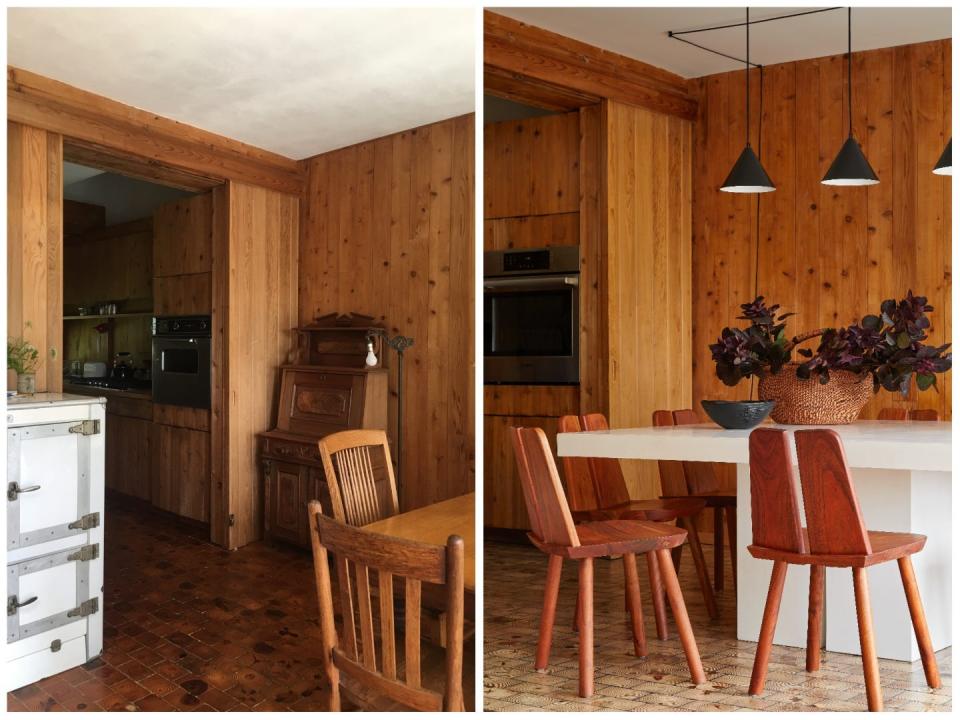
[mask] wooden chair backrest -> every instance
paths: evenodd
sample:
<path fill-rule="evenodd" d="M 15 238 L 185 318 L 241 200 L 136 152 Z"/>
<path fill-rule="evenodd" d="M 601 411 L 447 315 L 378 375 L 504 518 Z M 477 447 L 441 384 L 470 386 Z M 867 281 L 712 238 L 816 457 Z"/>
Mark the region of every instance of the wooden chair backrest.
<path fill-rule="evenodd" d="M 835 431 L 827 429 L 799 430 L 794 433 L 802 488 L 810 552 L 817 554 L 870 554 L 872 550 L 839 435 Z"/>
<path fill-rule="evenodd" d="M 719 479 L 712 463 L 708 462 L 688 461 L 683 461 L 687 485 L 691 494 L 706 495 L 719 492 L 720 488 Z M 703 421 L 691 408 L 672 411 L 675 425 L 684 425 L 699 424 Z"/>
<path fill-rule="evenodd" d="M 780 429 L 758 428 L 750 434 L 749 443 L 752 533 L 754 545 L 791 552 L 808 552 L 802 529 L 796 479 L 793 472 L 788 433 Z"/>
<path fill-rule="evenodd" d="M 683 496 L 689 494 L 683 462 L 675 460 L 658 460 L 658 464 L 662 495 L 667 496 Z M 654 426 L 659 427 L 675 426 L 673 414 L 670 410 L 658 410 L 653 413 L 652 421 Z"/>
<path fill-rule="evenodd" d="M 346 430 L 329 435 L 319 440 L 318 445 L 330 494 L 333 517 L 341 522 L 355 526 L 362 526 L 396 514 L 399 510 L 397 491 L 387 436 L 383 430 Z"/>
<path fill-rule="evenodd" d="M 332 684 L 339 686 L 339 673 L 343 673 L 365 688 L 414 710 L 425 711 L 460 711 L 463 705 L 462 682 L 464 595 L 463 567 L 464 543 L 460 536 L 451 536 L 444 547 L 387 536 L 350 526 L 322 515 L 319 501 L 311 501 L 308 508 L 322 633 L 323 660 Z M 421 686 L 420 624 L 422 582 L 444 586 L 447 639 L 444 694 Z M 403 677 L 398 677 L 394 591 L 394 577 L 404 580 L 403 632 L 404 636 Z M 343 632 L 338 637 L 334 623 L 334 607 L 329 572 L 328 553 L 333 553 L 337 569 Z M 370 569 L 376 571 L 378 586 L 379 623 L 375 623 L 370 586 Z M 380 628 L 380 656 L 378 660 L 374 627 Z M 358 646 L 356 627 L 360 628 L 360 642 Z"/>
<path fill-rule="evenodd" d="M 511 433 L 517 464 L 529 517 L 534 535 L 544 543 L 564 547 L 579 546 L 579 540 L 546 436 L 541 427 L 521 428 L 513 427 Z"/>
<path fill-rule="evenodd" d="M 593 474 L 587 457 L 576 457 L 564 456 L 562 460 L 567 499 L 570 507 L 573 511 L 581 511 L 594 510 L 601 507 Z M 558 432 L 582 432 L 580 417 L 576 415 L 566 415 L 560 417 L 558 423 Z"/>
<path fill-rule="evenodd" d="M 600 508 L 611 507 L 630 502 L 630 497 L 619 460 L 615 458 L 589 457 L 589 465 L 593 476 Z M 597 431 L 610 430 L 606 417 L 602 413 L 592 413 L 581 416 L 580 421 L 584 431 Z"/>
<path fill-rule="evenodd" d="M 877 420 L 896 421 L 903 421 L 908 419 L 908 412 L 906 408 L 894 407 L 882 407 L 877 414 Z"/>
<path fill-rule="evenodd" d="M 915 421 L 931 421 L 935 422 L 940 420 L 940 416 L 937 410 L 927 408 L 929 409 L 912 409 L 909 413 L 909 419 Z"/>

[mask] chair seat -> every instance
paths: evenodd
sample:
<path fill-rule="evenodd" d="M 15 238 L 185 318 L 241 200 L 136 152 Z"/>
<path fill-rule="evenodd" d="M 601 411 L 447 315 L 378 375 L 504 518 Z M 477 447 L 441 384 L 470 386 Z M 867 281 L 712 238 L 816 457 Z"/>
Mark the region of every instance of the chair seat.
<path fill-rule="evenodd" d="M 544 552 L 572 559 L 594 558 L 628 553 L 643 554 L 661 549 L 671 549 L 680 545 L 685 541 L 687 534 L 686 530 L 664 523 L 633 520 L 608 520 L 578 524 L 576 528 L 580 546 L 559 546 L 545 543 L 532 533 L 528 533 L 529 538 L 534 545 Z"/>
<path fill-rule="evenodd" d="M 661 496 L 661 499 L 694 498 L 704 501 L 706 507 L 736 507 L 737 501 L 737 497 L 735 493 L 725 494 L 727 493 L 705 493 L 701 494 L 692 494 L 684 496 Z"/>
<path fill-rule="evenodd" d="M 748 546 L 748 550 L 753 557 L 760 559 L 767 559 L 795 564 L 818 565 L 832 567 L 866 567 L 893 560 L 916 553 L 924 547 L 927 537 L 919 534 L 868 531 L 868 535 L 873 552 L 869 554 L 828 554 L 798 553 L 753 545 Z M 803 527 L 802 531 L 807 546 L 807 530 Z"/>
<path fill-rule="evenodd" d="M 605 508 L 576 511 L 572 512 L 575 522 L 601 521 L 622 519 L 633 520 L 642 520 L 658 522 L 667 522 L 675 520 L 679 517 L 688 517 L 698 514 L 705 506 L 705 501 L 699 498 L 687 497 L 678 497 L 665 499 L 652 499 L 632 501 Z"/>

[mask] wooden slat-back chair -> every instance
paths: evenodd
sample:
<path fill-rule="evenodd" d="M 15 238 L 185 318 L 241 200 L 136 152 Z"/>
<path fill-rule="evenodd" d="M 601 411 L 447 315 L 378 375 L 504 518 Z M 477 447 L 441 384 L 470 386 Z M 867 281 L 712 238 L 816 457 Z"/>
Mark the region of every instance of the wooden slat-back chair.
<path fill-rule="evenodd" d="M 927 538 L 916 534 L 867 531 L 862 516 L 839 436 L 829 429 L 795 431 L 806 527 L 802 527 L 796 481 L 792 468 L 788 432 L 772 428 L 758 428 L 751 433 L 749 443 L 753 543 L 747 548 L 753 557 L 774 561 L 749 690 L 752 696 L 762 693 L 788 564 L 811 565 L 810 578 L 806 670 L 819 670 L 824 589 L 824 567 L 852 567 L 863 666 L 869 711 L 882 710 L 882 699 L 865 567 L 897 559 L 928 685 L 937 689 L 940 679 L 910 556 L 922 549 Z"/>
<path fill-rule="evenodd" d="M 722 490 L 714 462 L 681 461 L 687 491 L 690 495 L 704 499 L 708 508 L 713 508 L 714 540 L 714 589 L 721 591 L 724 585 L 723 563 L 724 549 L 723 529 L 725 519 L 730 553 L 730 559 L 735 589 L 737 581 L 736 550 L 736 493 Z M 701 418 L 691 409 L 682 409 L 670 412 L 664 411 L 656 411 L 653 416 L 653 425 L 659 426 L 700 424 Z M 668 469 L 669 484 L 674 488 L 678 485 L 675 466 Z M 661 479 L 663 482 L 663 468 L 661 464 Z M 667 488 L 663 487 L 664 494 L 667 495 Z"/>
<path fill-rule="evenodd" d="M 320 615 L 324 670 L 331 687 L 330 711 L 339 711 L 341 685 L 354 702 L 376 709 L 396 709 L 395 705 L 418 711 L 461 711 L 465 708 L 462 687 L 464 604 L 463 564 L 464 544 L 460 537 L 452 535 L 443 547 L 382 535 L 347 525 L 322 515 L 319 501 L 309 503 L 312 545 Z M 447 643 L 443 673 L 443 691 L 425 687 L 420 645 L 421 591 L 423 582 L 443 586 L 446 592 Z M 404 613 L 402 621 L 404 645 L 402 678 L 397 656 L 394 579 L 402 579 L 404 586 Z M 328 554 L 334 554 L 337 571 L 343 630 L 341 634 L 336 633 Z M 369 570 L 376 570 L 379 594 L 379 623 L 375 622 Z M 375 625 L 380 629 L 380 651 L 378 659 Z"/>
<path fill-rule="evenodd" d="M 346 430 L 329 435 L 319 440 L 318 445 L 329 490 L 333 517 L 343 523 L 354 526 L 363 526 L 397 514 L 399 509 L 397 491 L 386 433 L 381 430 Z M 378 484 L 378 474 L 381 480 Z"/>
<path fill-rule="evenodd" d="M 563 559 L 571 559 L 578 563 L 579 595 L 579 695 L 588 698 L 593 694 L 594 659 L 593 654 L 593 558 L 622 554 L 630 559 L 625 563 L 625 579 L 630 605 L 635 655 L 644 656 L 646 649 L 635 557 L 637 553 L 655 552 L 694 684 L 706 682 L 694 636 L 670 555 L 670 549 L 682 543 L 686 534 L 684 530 L 664 523 L 629 520 L 611 520 L 588 522 L 575 526 L 545 434 L 541 428 L 511 428 L 511 434 L 525 501 L 532 529 L 528 536 L 533 544 L 549 556 L 544 602 L 535 662 L 536 669 L 544 670 L 548 665 Z"/>
<path fill-rule="evenodd" d="M 650 520 L 661 522 L 677 521 L 679 525 L 688 531 L 688 539 L 696 564 L 706 607 L 711 618 L 717 618 L 718 612 L 698 536 L 694 533 L 692 520 L 705 506 L 704 500 L 688 497 L 660 498 L 632 500 L 618 459 L 599 457 L 584 458 L 564 456 L 562 460 L 569 501 L 575 521 L 615 519 Z M 661 640 L 667 640 L 666 608 L 656 560 L 651 552 L 647 557 L 658 636 Z M 580 416 L 562 416 L 559 421 L 560 432 L 600 431 L 610 429 L 605 416 L 599 412 Z"/>
<path fill-rule="evenodd" d="M 897 407 L 882 407 L 877 414 L 877 420 L 894 421 L 904 421 L 908 419 L 908 412 L 907 408 Z"/>
<path fill-rule="evenodd" d="M 923 409 L 913 409 L 909 411 L 909 419 L 915 421 L 927 421 L 936 422 L 940 420 L 939 412 L 936 409 L 927 408 Z"/>

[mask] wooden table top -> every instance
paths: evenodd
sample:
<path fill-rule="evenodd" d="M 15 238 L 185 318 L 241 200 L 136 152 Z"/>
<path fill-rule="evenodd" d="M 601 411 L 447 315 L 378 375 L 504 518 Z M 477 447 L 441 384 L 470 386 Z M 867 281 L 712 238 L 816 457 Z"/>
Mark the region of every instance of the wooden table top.
<path fill-rule="evenodd" d="M 460 535 L 464 542 L 464 578 L 465 590 L 475 591 L 475 492 L 461 496 L 393 516 L 364 526 L 364 528 L 382 534 L 438 545 L 445 545 L 450 535 Z"/>

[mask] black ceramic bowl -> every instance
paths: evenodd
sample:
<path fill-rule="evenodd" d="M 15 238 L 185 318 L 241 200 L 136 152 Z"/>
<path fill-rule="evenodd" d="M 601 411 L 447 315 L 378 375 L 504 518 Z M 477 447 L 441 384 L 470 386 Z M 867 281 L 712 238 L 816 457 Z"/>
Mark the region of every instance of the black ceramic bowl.
<path fill-rule="evenodd" d="M 703 400 L 700 404 L 713 421 L 722 427 L 728 429 L 749 429 L 761 423 L 768 415 L 774 406 L 774 401 L 741 401 Z"/>

